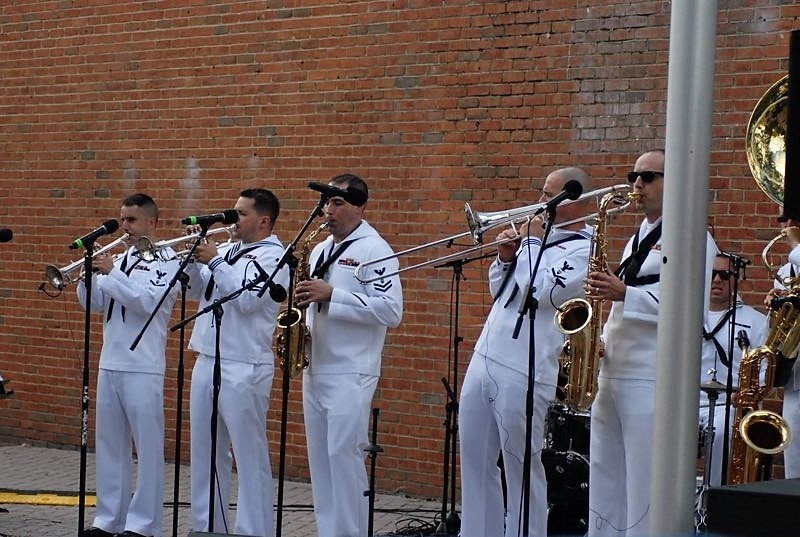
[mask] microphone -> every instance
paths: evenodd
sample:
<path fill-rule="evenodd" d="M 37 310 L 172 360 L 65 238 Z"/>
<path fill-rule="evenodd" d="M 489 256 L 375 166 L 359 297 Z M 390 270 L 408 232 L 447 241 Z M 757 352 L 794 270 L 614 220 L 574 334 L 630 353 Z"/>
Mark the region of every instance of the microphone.
<path fill-rule="evenodd" d="M 282 303 L 287 297 L 287 292 L 285 288 L 281 285 L 270 280 L 266 283 L 269 289 L 270 298 L 277 303 Z"/>
<path fill-rule="evenodd" d="M 750 347 L 750 343 L 749 339 L 745 330 L 739 330 L 737 336 L 737 343 L 741 350 L 744 351 Z"/>
<path fill-rule="evenodd" d="M 5 229 L 0 229 L 0 243 L 9 242 L 13 238 L 13 234 L 12 230 L 3 228 Z"/>
<path fill-rule="evenodd" d="M 211 226 L 215 223 L 219 222 L 223 224 L 228 225 L 238 222 L 239 218 L 237 210 L 233 209 L 225 210 L 221 213 L 199 216 L 190 216 L 181 220 L 182 225 L 199 225 L 205 227 Z"/>
<path fill-rule="evenodd" d="M 335 197 L 342 197 L 346 202 L 356 206 L 362 206 L 367 200 L 367 194 L 360 190 L 355 189 L 349 186 L 345 190 L 338 187 L 311 181 L 308 186 L 310 188 L 321 193 L 322 198 L 326 200 Z"/>
<path fill-rule="evenodd" d="M 534 216 L 538 215 L 545 211 L 552 212 L 556 207 L 558 205 L 565 200 L 575 200 L 579 198 L 583 192 L 583 188 L 579 181 L 571 180 L 565 183 L 561 192 L 546 203 L 545 206 L 535 211 Z"/>
<path fill-rule="evenodd" d="M 119 222 L 113 219 L 106 221 L 99 227 L 85 235 L 75 240 L 69 245 L 69 249 L 77 249 L 82 247 L 91 245 L 98 237 L 116 232 L 119 227 Z"/>
<path fill-rule="evenodd" d="M 257 261 L 253 261 L 256 268 L 259 271 L 261 279 L 262 277 L 266 283 L 266 288 L 261 290 L 258 295 L 259 298 L 262 297 L 267 287 L 269 290 L 270 298 L 277 303 L 282 303 L 287 297 L 287 291 L 283 286 L 274 282 L 260 265 Z"/>

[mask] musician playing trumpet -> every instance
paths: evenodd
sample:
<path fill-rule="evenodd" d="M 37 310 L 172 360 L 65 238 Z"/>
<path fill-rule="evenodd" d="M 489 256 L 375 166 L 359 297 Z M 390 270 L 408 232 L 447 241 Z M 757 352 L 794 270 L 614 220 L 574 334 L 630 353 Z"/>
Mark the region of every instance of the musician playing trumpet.
<path fill-rule="evenodd" d="M 165 261 L 159 258 L 148 261 L 140 257 L 133 245 L 122 256 L 113 257 L 103 252 L 91 260 L 97 275 L 92 278 L 91 306 L 87 306 L 85 281 L 78 282 L 77 293 L 81 305 L 103 313 L 103 340 L 97 381 L 96 422 L 96 456 L 97 506 L 92 527 L 81 534 L 89 537 L 122 536 L 161 536 L 164 477 L 164 430 L 163 389 L 165 365 L 166 326 L 177 295 L 177 288 L 165 299 L 137 348 L 132 352 L 130 346 L 157 304 L 178 267 L 178 261 Z M 153 199 L 143 193 L 124 198 L 121 209 L 122 228 L 128 235 L 127 244 L 134 245 L 141 236 L 154 237 L 158 220 L 158 209 Z M 131 473 L 134 463 L 132 454 L 134 445 L 138 462 L 135 488 Z"/>
<path fill-rule="evenodd" d="M 558 206 L 554 223 L 579 221 L 553 229 L 543 245 L 542 221 L 536 220 L 520 226 L 520 235 L 512 228 L 499 233 L 498 239 L 517 239 L 498 245 L 498 256 L 489 267 L 488 276 L 493 305 L 477 342 L 465 376 L 460 398 L 459 417 L 462 496 L 461 537 L 521 536 L 523 473 L 527 421 L 526 410 L 529 364 L 532 351 L 534 359 L 530 485 L 526 495 L 529 506 L 528 535 L 538 537 L 546 537 L 548 505 L 546 477 L 541 458 L 545 419 L 550 403 L 555 399 L 558 370 L 558 356 L 564 340 L 554 324 L 556 309 L 567 300 L 582 295 L 582 280 L 586 276 L 592 230 L 580 220 L 586 213 L 586 200 Z M 539 201 L 546 202 L 561 193 L 567 181 L 576 181 L 587 191 L 591 180 L 583 170 L 573 167 L 557 170 L 547 175 Z M 528 296 L 537 302 L 533 329 L 535 349 L 531 349 L 529 315 L 519 313 Z M 507 484 L 507 512 L 504 511 L 501 471 L 497 465 L 498 453 L 502 453 L 505 479 Z M 537 272 L 531 272 L 540 253 L 542 257 Z"/>

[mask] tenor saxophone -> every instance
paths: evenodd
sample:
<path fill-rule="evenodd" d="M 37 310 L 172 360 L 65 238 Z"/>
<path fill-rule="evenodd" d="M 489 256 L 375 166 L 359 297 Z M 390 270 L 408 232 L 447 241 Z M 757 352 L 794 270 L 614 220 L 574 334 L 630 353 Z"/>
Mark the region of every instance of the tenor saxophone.
<path fill-rule="evenodd" d="M 600 342 L 603 300 L 595 299 L 574 298 L 564 302 L 557 310 L 554 320 L 557 329 L 567 337 L 559 356 L 560 377 L 567 380 L 562 389 L 564 397 L 564 404 L 574 411 L 587 412 L 597 394 L 601 343 Z M 606 233 L 608 212 L 614 206 L 625 206 L 635 201 L 639 194 L 632 192 L 611 192 L 601 197 L 591 242 L 587 273 L 604 272 L 608 269 L 607 258 L 607 238 Z"/>
<path fill-rule="evenodd" d="M 306 312 L 308 305 L 288 307 L 279 313 L 276 323 L 280 331 L 277 337 L 276 351 L 281 358 L 280 364 L 282 368 L 286 368 L 286 361 L 288 356 L 291 377 L 296 378 L 303 369 L 307 368 L 311 362 L 311 335 L 306 323 Z M 327 223 L 323 223 L 319 227 L 308 234 L 303 242 L 295 273 L 296 281 L 304 281 L 310 279 L 310 271 L 309 260 L 311 248 L 311 243 L 318 233 L 327 228 Z M 287 341 L 289 346 L 287 350 Z"/>

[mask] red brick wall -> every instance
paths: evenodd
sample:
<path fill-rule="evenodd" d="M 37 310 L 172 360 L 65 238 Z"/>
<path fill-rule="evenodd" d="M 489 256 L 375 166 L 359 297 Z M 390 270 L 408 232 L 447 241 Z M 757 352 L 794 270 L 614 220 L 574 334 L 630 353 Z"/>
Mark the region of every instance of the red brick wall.
<path fill-rule="evenodd" d="M 38 290 L 46 264 L 66 265 L 76 257 L 65 247 L 74 237 L 119 214 L 119 200 L 136 190 L 152 194 L 162 209 L 161 238 L 178 236 L 182 216 L 230 208 L 242 187 L 265 186 L 275 191 L 284 206 L 276 231 L 285 242 L 292 238 L 316 203 L 317 195 L 305 185 L 348 170 L 367 179 L 373 195 L 366 215 L 398 250 L 466 230 L 463 202 L 480 211 L 497 211 L 532 204 L 547 172 L 567 164 L 586 167 L 599 187 L 622 182 L 639 151 L 664 145 L 670 3 L 665 1 L 604 1 L 589 9 L 574 1 L 373 1 L 319 0 L 87 2 L 21 0 L 0 6 L 0 84 L 0 224 L 14 229 L 14 242 L 1 245 L 0 372 L 12 379 L 17 397 L 0 402 L 0 439 L 78 447 L 84 318 L 71 289 L 53 299 Z M 452 270 L 427 268 L 404 276 L 406 317 L 387 339 L 381 385 L 374 403 L 381 408 L 378 487 L 434 497 L 440 496 L 446 396 L 441 377 L 459 383 L 489 304 L 484 261 L 467 265 L 460 288 L 459 332 L 463 339 L 456 354 L 452 349 Z M 758 304 L 771 283 L 756 256 L 776 231 L 775 206 L 755 187 L 745 157 L 744 136 L 749 114 L 762 94 L 787 68 L 788 36 L 800 8 L 772 0 L 755 7 L 720 1 L 714 94 L 710 222 L 720 247 L 748 255 L 754 262 L 744 286 L 747 301 Z M 307 477 L 298 380 L 289 392 L 288 476 Z M 173 335 L 169 347 L 167 450 L 173 452 L 178 338 Z M 280 381 L 275 380 L 269 426 L 276 471 L 281 405 Z M 625 215 L 615 220 L 613 260 L 638 217 Z M 91 394 L 101 336 L 94 322 Z M 188 422 L 183 423 L 183 447 L 188 448 Z M 187 380 L 193 358 L 186 355 Z"/>

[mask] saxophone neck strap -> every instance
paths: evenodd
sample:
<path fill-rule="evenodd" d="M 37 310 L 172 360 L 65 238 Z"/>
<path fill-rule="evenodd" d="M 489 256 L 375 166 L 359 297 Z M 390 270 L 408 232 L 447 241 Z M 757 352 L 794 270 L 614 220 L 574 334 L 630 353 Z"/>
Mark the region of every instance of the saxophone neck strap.
<path fill-rule="evenodd" d="M 615 273 L 627 286 L 634 286 L 645 285 L 655 283 L 661 279 L 659 274 L 646 275 L 639 278 L 638 274 L 642 264 L 653 247 L 657 243 L 661 235 L 662 225 L 660 221 L 647 235 L 639 244 L 639 235 L 638 230 L 634 237 L 632 247 L 632 253 L 620 264 Z"/>

